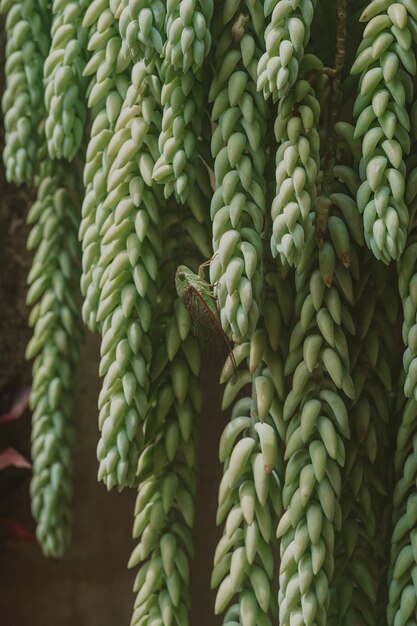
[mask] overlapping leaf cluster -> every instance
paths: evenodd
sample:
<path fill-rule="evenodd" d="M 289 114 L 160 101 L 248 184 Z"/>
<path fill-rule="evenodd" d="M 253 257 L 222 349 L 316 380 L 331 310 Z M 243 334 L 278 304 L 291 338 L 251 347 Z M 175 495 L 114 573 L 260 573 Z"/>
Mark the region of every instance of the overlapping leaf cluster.
<path fill-rule="evenodd" d="M 27 247 L 35 251 L 28 292 L 34 334 L 27 351 L 33 362 L 32 505 L 39 540 L 46 555 L 61 556 L 69 541 L 71 513 L 71 443 L 75 432 L 71 412 L 80 339 L 79 319 L 100 333 L 98 477 L 110 488 L 138 487 L 133 533 L 137 543 L 128 565 L 137 568 L 132 626 L 188 625 L 199 414 L 203 398 L 199 380 L 206 346 L 198 345 L 194 333 L 218 307 L 217 331 L 228 337 L 238 371 L 232 375 L 229 362 L 223 369 L 223 409 L 231 409 L 218 452 L 224 473 L 219 488 L 217 523 L 224 528 L 214 556 L 212 586 L 217 588 L 215 610 L 229 626 L 373 625 L 386 619 L 394 626 L 412 626 L 417 621 L 417 495 L 417 251 L 415 233 L 417 174 L 417 108 L 416 85 L 417 11 L 414 0 L 213 0 L 54 0 L 50 3 L 2 0 L 7 38 L 3 105 L 5 132 L 4 161 L 8 180 L 37 186 L 37 199 L 27 217 L 32 227 Z M 199 293 L 196 280 L 182 302 L 175 292 L 174 275 L 179 264 L 195 270 L 211 257 L 209 272 L 213 295 L 208 314 L 193 319 L 196 298 L 202 308 L 210 290 Z M 401 367 L 399 352 L 400 324 L 405 348 Z M 74 287 L 79 281 L 84 302 L 80 305 Z"/>

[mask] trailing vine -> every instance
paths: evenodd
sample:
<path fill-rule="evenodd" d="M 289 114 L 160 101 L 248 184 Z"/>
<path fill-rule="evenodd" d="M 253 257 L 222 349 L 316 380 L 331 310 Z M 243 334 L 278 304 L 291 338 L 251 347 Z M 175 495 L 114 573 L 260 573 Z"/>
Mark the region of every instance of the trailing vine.
<path fill-rule="evenodd" d="M 62 556 L 69 543 L 71 528 L 71 446 L 76 428 L 71 414 L 81 336 L 80 321 L 100 335 L 98 421 L 98 476 L 108 489 L 138 488 L 133 535 L 137 543 L 128 565 L 137 569 L 132 626 L 187 626 L 195 507 L 198 423 L 203 394 L 199 376 L 214 353 L 223 390 L 223 407 L 230 415 L 218 445 L 222 469 L 216 522 L 223 527 L 214 557 L 212 585 L 217 590 L 214 611 L 230 626 L 372 625 L 380 622 L 385 609 L 389 626 L 411 626 L 417 621 L 416 552 L 417 297 L 416 284 L 417 95 L 416 86 L 417 9 L 414 0 L 214 0 L 98 0 L 0 1 L 5 18 L 4 164 L 8 181 L 34 186 L 38 197 L 27 215 L 31 228 L 27 246 L 35 254 L 28 278 L 29 322 L 34 331 L 26 353 L 33 361 L 31 499 L 39 543 L 47 556 Z M 175 294 L 177 267 L 185 267 L 182 288 Z"/>

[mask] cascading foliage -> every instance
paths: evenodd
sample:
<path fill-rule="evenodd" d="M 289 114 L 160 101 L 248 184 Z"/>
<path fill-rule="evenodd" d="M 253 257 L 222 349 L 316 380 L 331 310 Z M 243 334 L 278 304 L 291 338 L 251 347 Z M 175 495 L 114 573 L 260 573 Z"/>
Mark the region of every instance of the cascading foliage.
<path fill-rule="evenodd" d="M 76 171 L 68 170 L 68 165 L 57 161 L 42 164 L 39 179 L 38 196 L 28 215 L 28 222 L 33 225 L 28 241 L 29 250 L 36 248 L 33 265 L 28 277 L 29 288 L 26 302 L 32 307 L 29 321 L 35 331 L 26 352 L 27 358 L 34 358 L 32 387 L 30 401 L 33 412 L 32 425 L 32 444 L 33 474 L 30 490 L 32 501 L 32 512 L 37 524 L 37 537 L 46 555 L 55 557 L 63 555 L 69 541 L 72 515 L 71 498 L 72 487 L 71 482 L 72 467 L 70 447 L 75 434 L 71 412 L 74 399 L 74 385 L 75 371 L 78 360 L 81 329 L 79 303 L 75 296 L 80 277 L 78 230 L 80 196 L 75 192 L 79 187 Z"/>
<path fill-rule="evenodd" d="M 43 68 L 50 46 L 51 38 L 50 29 L 52 17 L 47 9 L 47 2 L 24 2 L 2 1 L 1 11 L 8 11 L 5 24 L 7 39 L 5 54 L 5 88 L 2 98 L 2 106 L 4 117 L 4 127 L 6 135 L 3 157 L 7 180 L 11 182 L 32 184 L 38 168 L 39 150 L 43 143 L 39 126 L 44 123 L 45 111 L 42 84 Z"/>
<path fill-rule="evenodd" d="M 222 532 L 215 552 L 211 583 L 216 592 L 214 611 L 228 626 L 374 626 L 415 626 L 417 620 L 417 91 L 416 87 L 417 7 L 415 0 L 99 0 L 1 0 L 0 11 L 5 14 L 4 161 L 7 181 L 36 187 L 36 200 L 30 210 L 28 249 L 34 253 L 27 299 L 33 333 L 26 356 L 34 360 L 31 398 L 33 475 L 30 490 L 38 540 L 46 556 L 60 557 L 68 546 L 71 530 L 71 446 L 77 444 L 77 427 L 72 415 L 81 336 L 80 320 L 100 334 L 98 476 L 109 489 L 138 488 L 132 533 L 137 542 L 128 566 L 137 569 L 132 626 L 188 626 L 191 560 L 194 556 L 193 529 L 196 490 L 209 488 L 197 483 L 199 417 L 203 395 L 199 376 L 215 347 L 216 332 L 234 355 L 218 374 L 224 387 L 222 407 L 231 413 L 219 442 L 219 459 L 223 466 L 216 521 Z M 174 275 L 179 264 L 195 272 L 205 261 L 211 285 L 199 292 L 202 276 L 176 297 Z"/>

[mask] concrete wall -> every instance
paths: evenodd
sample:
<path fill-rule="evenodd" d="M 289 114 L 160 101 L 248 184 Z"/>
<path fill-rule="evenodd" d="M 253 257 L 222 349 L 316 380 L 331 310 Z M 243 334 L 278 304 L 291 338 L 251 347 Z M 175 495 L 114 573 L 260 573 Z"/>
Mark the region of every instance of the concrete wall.
<path fill-rule="evenodd" d="M 134 597 L 131 591 L 135 572 L 126 570 L 126 564 L 134 544 L 131 538 L 132 520 L 135 491 L 115 492 L 108 493 L 102 484 L 96 481 L 97 464 L 95 451 L 97 440 L 97 397 L 99 389 L 97 374 L 98 340 L 87 333 L 80 372 L 76 414 L 77 424 L 77 444 L 75 448 L 75 489 L 74 504 L 75 520 L 72 546 L 65 557 L 56 562 L 44 559 L 37 545 L 6 542 L 0 557 L 0 623 L 9 626 L 128 626 Z M 220 397 L 216 392 L 216 386 L 206 380 L 205 389 L 212 387 L 207 394 L 201 424 L 198 491 L 195 532 L 196 542 L 196 556 L 191 572 L 193 604 L 191 622 L 192 626 L 214 626 L 218 621 L 213 617 L 214 594 L 209 591 L 209 581 L 214 550 L 219 533 L 215 526 L 215 514 L 220 468 L 217 456 L 218 440 L 227 417 L 220 412 Z"/>

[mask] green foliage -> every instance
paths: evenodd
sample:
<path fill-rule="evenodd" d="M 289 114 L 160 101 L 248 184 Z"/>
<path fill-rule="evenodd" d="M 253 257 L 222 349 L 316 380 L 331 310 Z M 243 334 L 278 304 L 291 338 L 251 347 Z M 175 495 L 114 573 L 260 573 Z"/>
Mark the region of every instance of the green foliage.
<path fill-rule="evenodd" d="M 212 318 L 223 327 L 222 339 L 238 368 L 222 367 L 223 407 L 231 413 L 218 447 L 224 475 L 220 483 L 217 522 L 223 528 L 214 559 L 212 586 L 218 589 L 214 609 L 228 626 L 372 625 L 383 622 L 385 608 L 389 626 L 413 626 L 417 618 L 416 536 L 417 370 L 417 251 L 415 233 L 417 183 L 416 8 L 414 0 L 224 0 L 156 0 L 55 0 L 51 3 L 2 0 L 7 38 L 3 109 L 6 134 L 4 160 L 8 180 L 37 185 L 38 197 L 30 212 L 29 248 L 36 251 L 28 280 L 33 334 L 27 353 L 33 362 L 32 505 L 39 540 L 46 555 L 61 556 L 70 536 L 72 402 L 80 338 L 79 317 L 101 336 L 99 413 L 98 474 L 108 488 L 138 487 L 133 533 L 138 542 L 128 565 L 137 568 L 132 626 L 187 626 L 188 618 L 199 413 L 203 399 L 199 379 L 206 352 L 196 341 Z M 187 266 L 194 272 L 209 258 L 210 283 L 203 292 L 212 315 L 190 315 L 174 292 L 177 266 Z M 75 294 L 79 280 L 84 301 L 81 308 Z M 190 310 L 186 283 L 180 297 Z M 83 168 L 83 190 L 77 179 L 79 163 Z"/>
<path fill-rule="evenodd" d="M 72 516 L 71 497 L 72 489 L 71 478 L 72 472 L 71 449 L 74 433 L 74 424 L 72 410 L 74 395 L 74 384 L 81 337 L 79 303 L 76 296 L 80 273 L 79 260 L 80 252 L 77 234 L 79 225 L 78 197 L 76 191 L 78 187 L 77 173 L 61 162 L 53 162 L 42 165 L 39 180 L 38 196 L 29 213 L 28 222 L 33 225 L 28 241 L 28 247 L 36 250 L 32 267 L 28 277 L 29 288 L 26 303 L 32 307 L 29 321 L 33 329 L 33 336 L 27 347 L 27 358 L 34 358 L 30 406 L 33 412 L 32 421 L 32 449 L 33 473 L 30 490 L 32 501 L 32 511 L 37 524 L 36 533 L 45 555 L 57 557 L 63 554 L 69 542 Z"/>

